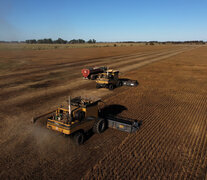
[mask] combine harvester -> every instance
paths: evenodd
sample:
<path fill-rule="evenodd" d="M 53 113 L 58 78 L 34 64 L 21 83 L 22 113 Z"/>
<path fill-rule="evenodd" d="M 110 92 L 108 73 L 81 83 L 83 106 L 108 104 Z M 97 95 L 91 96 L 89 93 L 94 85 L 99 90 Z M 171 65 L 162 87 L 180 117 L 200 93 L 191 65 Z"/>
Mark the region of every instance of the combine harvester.
<path fill-rule="evenodd" d="M 96 87 L 99 88 L 103 87 L 112 90 L 116 87 L 123 86 L 129 86 L 134 87 L 138 85 L 138 83 L 136 80 L 124 79 L 119 79 L 119 71 L 111 69 L 108 68 L 103 66 L 104 67 L 92 67 L 86 68 L 81 70 L 82 75 L 84 79 L 96 80 L 97 84 Z"/>
<path fill-rule="evenodd" d="M 47 128 L 68 135 L 72 135 L 73 139 L 78 146 L 84 143 L 84 136 L 91 128 L 94 133 L 102 133 L 107 127 L 116 129 L 130 133 L 137 131 L 141 123 L 136 120 L 115 116 L 108 114 L 104 112 L 104 108 L 102 109 L 98 107 L 99 102 L 103 102 L 99 99 L 95 100 L 88 98 L 77 97 L 70 100 L 70 97 L 68 107 L 64 108 L 64 107 L 57 108 L 57 110 L 52 113 L 50 112 L 46 114 L 52 114 L 47 120 Z M 32 122 L 34 123 L 41 117 L 47 115 L 45 114 L 35 118 L 32 118 Z"/>
<path fill-rule="evenodd" d="M 100 72 L 96 80 L 96 88 L 109 88 L 107 89 L 112 90 L 116 87 L 123 86 L 132 86 L 130 87 L 138 86 L 138 82 L 136 80 L 124 79 L 120 79 L 119 76 L 119 71 L 117 70 L 109 69 L 108 68 L 105 72 L 101 73 Z"/>

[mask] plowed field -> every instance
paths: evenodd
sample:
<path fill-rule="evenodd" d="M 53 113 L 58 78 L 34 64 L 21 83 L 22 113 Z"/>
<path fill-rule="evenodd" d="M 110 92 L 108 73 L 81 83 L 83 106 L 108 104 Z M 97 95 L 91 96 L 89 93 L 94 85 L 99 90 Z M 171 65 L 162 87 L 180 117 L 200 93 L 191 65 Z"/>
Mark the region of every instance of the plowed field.
<path fill-rule="evenodd" d="M 207 47 L 191 46 L 138 46 L 136 47 L 84 48 L 48 50 L 0 51 L 0 99 L 1 103 L 0 110 L 1 123 L 0 128 L 1 133 L 0 140 L 0 179 L 6 179 L 10 178 L 41 179 L 57 178 L 62 179 L 98 178 L 109 179 L 118 178 L 122 179 L 171 178 L 204 179 L 207 166 L 207 97 Z M 133 134 L 129 134 L 108 128 L 103 134 L 90 136 L 83 146 L 77 147 L 66 137 L 48 130 L 42 126 L 30 124 L 31 117 L 53 109 L 61 104 L 65 104 L 66 97 L 70 95 L 86 95 L 102 97 L 107 104 L 119 104 L 124 106 L 128 109 L 122 112 L 122 115 L 143 121 L 140 130 Z M 85 66 L 107 66 L 118 69 L 122 72 L 121 76 L 132 79 L 137 79 L 140 85 L 136 88 L 124 87 L 117 88 L 112 92 L 106 89 L 95 89 L 95 82 L 81 79 L 80 70 Z"/>

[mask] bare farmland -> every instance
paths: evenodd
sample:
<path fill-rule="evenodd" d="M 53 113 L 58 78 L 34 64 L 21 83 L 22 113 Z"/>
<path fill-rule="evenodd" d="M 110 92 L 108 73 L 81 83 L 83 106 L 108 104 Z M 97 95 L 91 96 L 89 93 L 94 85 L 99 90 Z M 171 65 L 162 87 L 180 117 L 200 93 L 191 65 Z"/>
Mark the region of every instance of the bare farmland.
<path fill-rule="evenodd" d="M 38 50 L 0 50 L 0 99 L 1 103 L 0 112 L 1 122 L 0 126 L 1 134 L 0 177 L 5 178 L 62 178 L 72 179 L 79 178 L 122 178 L 126 179 L 138 178 L 142 179 L 149 178 L 186 178 L 191 179 L 198 178 L 203 179 L 205 175 L 207 164 L 206 154 L 207 150 L 206 122 L 207 118 L 206 93 L 207 58 L 206 47 L 194 46 L 177 46 L 168 45 L 164 46 L 109 47 L 95 48 L 85 48 Z M 45 128 L 30 124 L 30 117 L 54 109 L 57 105 L 64 104 L 68 94 L 77 95 L 90 95 L 102 97 L 108 104 L 115 103 L 125 106 L 128 110 L 123 112 L 124 116 L 135 118 L 144 121 L 141 129 L 134 134 L 129 135 L 122 132 L 108 129 L 101 135 L 94 135 L 87 140 L 83 146 L 77 148 L 66 138 Z M 118 69 L 122 72 L 121 76 L 138 80 L 140 85 L 136 88 L 120 87 L 111 92 L 106 89 L 95 90 L 95 82 L 82 80 L 80 71 L 84 66 L 104 65 Z"/>

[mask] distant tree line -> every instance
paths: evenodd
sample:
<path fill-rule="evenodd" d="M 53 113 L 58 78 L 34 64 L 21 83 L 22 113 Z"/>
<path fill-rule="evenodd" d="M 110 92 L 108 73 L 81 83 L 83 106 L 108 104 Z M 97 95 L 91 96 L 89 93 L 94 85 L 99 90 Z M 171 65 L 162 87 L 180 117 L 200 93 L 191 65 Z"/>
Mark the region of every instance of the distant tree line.
<path fill-rule="evenodd" d="M 0 43 L 25 43 L 25 41 L 0 41 Z"/>
<path fill-rule="evenodd" d="M 118 43 L 145 43 L 150 45 L 159 44 L 203 44 L 207 43 L 207 42 L 202 41 L 198 41 L 196 40 L 194 41 L 161 41 L 163 42 L 159 41 L 129 41 L 115 42 Z"/>
<path fill-rule="evenodd" d="M 205 42 L 203 41 L 167 41 L 164 43 L 178 44 L 205 44 Z"/>
<path fill-rule="evenodd" d="M 61 39 L 62 38 L 58 38 L 58 39 L 53 41 L 50 37 L 49 39 L 43 39 L 35 40 L 37 39 L 26 40 L 25 42 L 29 44 L 75 44 L 90 43 L 96 43 L 96 40 L 94 39 L 90 39 L 87 41 L 86 41 L 82 39 L 73 39 L 69 41 Z"/>
<path fill-rule="evenodd" d="M 73 39 L 69 41 L 58 38 L 57 40 L 53 40 L 50 38 L 46 39 L 47 38 L 43 39 L 38 39 L 40 40 L 32 39 L 24 41 L 0 41 L 0 43 L 20 43 L 37 44 L 74 44 L 91 43 L 96 43 L 96 40 L 94 39 L 90 39 L 87 41 L 86 41 L 82 39 Z M 199 44 L 206 44 L 207 42 L 199 40 L 196 40 L 192 41 L 127 41 L 109 42 L 98 42 L 101 43 L 145 43 L 146 45 L 163 44 Z"/>

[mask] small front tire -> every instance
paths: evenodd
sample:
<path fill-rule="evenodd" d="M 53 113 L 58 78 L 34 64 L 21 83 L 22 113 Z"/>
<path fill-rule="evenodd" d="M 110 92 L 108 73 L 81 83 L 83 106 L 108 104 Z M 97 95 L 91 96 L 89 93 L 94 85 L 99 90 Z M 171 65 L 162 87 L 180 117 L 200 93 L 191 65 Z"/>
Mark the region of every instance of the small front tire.
<path fill-rule="evenodd" d="M 73 139 L 76 145 L 80 145 L 84 143 L 84 136 L 83 132 L 77 132 L 76 134 L 75 132 Z"/>
<path fill-rule="evenodd" d="M 114 88 L 115 87 L 111 84 L 109 84 L 108 88 L 110 89 L 108 90 L 113 90 Z"/>

